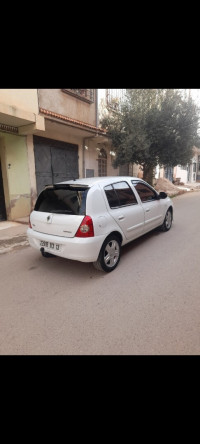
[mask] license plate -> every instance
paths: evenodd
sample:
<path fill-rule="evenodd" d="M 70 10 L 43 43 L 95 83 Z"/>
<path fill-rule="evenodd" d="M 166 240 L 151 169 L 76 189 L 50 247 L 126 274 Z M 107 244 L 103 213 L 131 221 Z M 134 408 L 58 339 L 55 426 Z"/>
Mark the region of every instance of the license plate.
<path fill-rule="evenodd" d="M 41 241 L 40 244 L 40 246 L 48 248 L 52 250 L 54 250 L 59 251 L 60 247 L 60 246 L 61 245 L 50 242 L 45 241 Z"/>

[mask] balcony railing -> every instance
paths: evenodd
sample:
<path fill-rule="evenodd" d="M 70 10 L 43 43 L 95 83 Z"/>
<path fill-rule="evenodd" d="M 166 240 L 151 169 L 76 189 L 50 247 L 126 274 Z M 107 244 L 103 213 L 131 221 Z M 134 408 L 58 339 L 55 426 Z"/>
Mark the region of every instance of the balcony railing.
<path fill-rule="evenodd" d="M 94 101 L 94 89 L 62 89 L 62 91 L 66 93 L 76 97 L 88 103 L 93 103 Z"/>
<path fill-rule="evenodd" d="M 116 109 L 116 110 L 120 108 L 121 104 L 125 99 L 126 93 L 126 89 L 106 89 L 106 98 L 107 106 L 109 106 L 111 108 Z"/>

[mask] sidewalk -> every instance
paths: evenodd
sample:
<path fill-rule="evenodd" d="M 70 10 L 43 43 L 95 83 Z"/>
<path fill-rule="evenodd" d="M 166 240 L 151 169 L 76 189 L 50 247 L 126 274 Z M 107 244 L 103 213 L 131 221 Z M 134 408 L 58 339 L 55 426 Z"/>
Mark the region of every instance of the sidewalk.
<path fill-rule="evenodd" d="M 196 191 L 200 190 L 200 184 L 199 182 L 195 182 L 193 183 L 187 183 L 183 186 L 177 186 L 180 188 L 187 188 L 191 191 L 195 191 L 198 190 Z"/>
<path fill-rule="evenodd" d="M 28 217 L 26 218 L 20 219 L 16 222 L 8 221 L 4 221 L 0 222 L 0 254 L 5 253 L 10 251 L 14 248 L 21 246 L 29 245 L 29 243 L 27 239 L 27 234 L 26 234 L 28 226 Z"/>

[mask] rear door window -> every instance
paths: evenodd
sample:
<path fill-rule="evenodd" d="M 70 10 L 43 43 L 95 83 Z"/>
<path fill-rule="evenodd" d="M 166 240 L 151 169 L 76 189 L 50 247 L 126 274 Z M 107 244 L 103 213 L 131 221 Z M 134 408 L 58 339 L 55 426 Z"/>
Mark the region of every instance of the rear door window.
<path fill-rule="evenodd" d="M 126 181 L 122 181 L 110 185 L 105 187 L 104 189 L 110 208 L 114 208 L 124 206 L 133 205 L 138 203 L 136 198 L 132 190 Z"/>
<path fill-rule="evenodd" d="M 110 186 L 106 186 L 104 189 L 106 195 L 110 208 L 115 208 L 119 206 L 119 201 L 118 196 L 115 190 L 112 185 L 108 185 Z"/>
<path fill-rule="evenodd" d="M 35 211 L 65 214 L 82 215 L 86 215 L 86 199 L 88 191 L 88 188 L 78 187 L 66 187 L 46 188 L 39 196 L 35 206 Z"/>

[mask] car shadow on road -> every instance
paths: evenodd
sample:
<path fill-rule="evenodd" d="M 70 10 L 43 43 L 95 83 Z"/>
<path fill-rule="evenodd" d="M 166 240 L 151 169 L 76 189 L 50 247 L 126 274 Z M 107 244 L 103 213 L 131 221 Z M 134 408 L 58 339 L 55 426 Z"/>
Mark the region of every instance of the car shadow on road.
<path fill-rule="evenodd" d="M 158 236 L 163 234 L 160 229 L 161 228 L 157 228 L 143 235 L 127 244 L 122 247 L 121 252 L 121 256 L 125 255 L 129 252 L 136 248 L 140 247 L 141 245 L 145 244 L 155 236 Z"/>
<path fill-rule="evenodd" d="M 33 272 L 37 274 L 44 274 L 48 279 L 48 274 L 55 275 L 57 279 L 61 278 L 66 277 L 66 279 L 70 276 L 77 276 L 78 279 L 82 281 L 88 281 L 88 279 L 96 279 L 109 278 L 110 273 L 105 273 L 104 271 L 96 270 L 92 263 L 88 263 L 77 261 L 71 260 L 57 256 L 47 257 L 49 258 L 44 257 L 38 252 L 30 248 L 31 254 L 31 260 L 27 262 L 28 271 Z M 155 229 L 134 240 L 122 247 L 121 252 L 121 257 L 126 256 L 134 250 L 141 247 L 144 244 L 151 240 L 154 236 L 158 236 L 162 232 L 158 229 Z M 120 264 L 112 272 L 112 276 L 119 271 Z"/>
<path fill-rule="evenodd" d="M 47 280 L 49 275 L 54 275 L 57 279 L 61 279 L 66 276 L 66 280 L 71 276 L 75 277 L 79 280 L 85 281 L 94 277 L 98 278 L 103 277 L 106 273 L 99 271 L 95 269 L 92 263 L 87 263 L 68 259 L 57 256 L 47 257 L 43 257 L 38 251 L 34 251 L 30 246 L 31 257 L 26 263 L 27 268 L 30 273 L 32 272 L 37 275 L 42 274 Z"/>

